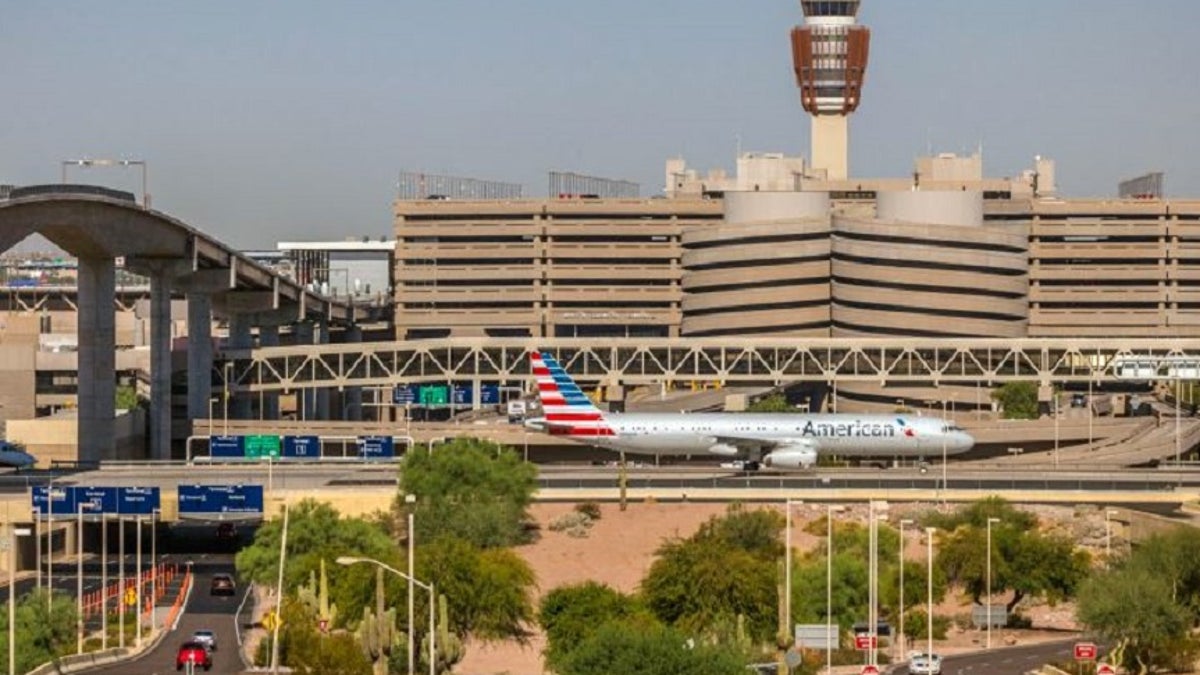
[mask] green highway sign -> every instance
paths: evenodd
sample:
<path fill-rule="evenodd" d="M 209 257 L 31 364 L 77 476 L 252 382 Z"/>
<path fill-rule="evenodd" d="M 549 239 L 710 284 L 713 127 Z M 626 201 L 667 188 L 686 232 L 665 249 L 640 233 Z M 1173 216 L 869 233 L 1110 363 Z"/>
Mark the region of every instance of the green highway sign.
<path fill-rule="evenodd" d="M 273 459 L 278 459 L 281 455 L 281 437 L 277 435 L 248 435 L 244 437 L 244 449 L 246 458 L 260 458 L 269 457 Z"/>

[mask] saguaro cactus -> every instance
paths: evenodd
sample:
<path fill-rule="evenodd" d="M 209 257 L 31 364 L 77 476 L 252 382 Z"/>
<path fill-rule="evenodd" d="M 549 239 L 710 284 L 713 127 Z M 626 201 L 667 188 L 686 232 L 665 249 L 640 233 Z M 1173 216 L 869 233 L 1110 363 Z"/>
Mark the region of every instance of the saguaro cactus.
<path fill-rule="evenodd" d="M 325 625 L 332 628 L 338 613 L 336 604 L 332 604 L 329 599 L 328 582 L 325 562 L 322 558 L 320 562 L 320 574 L 319 579 L 315 572 L 310 572 L 309 582 L 298 590 L 298 595 L 302 603 L 317 615 L 318 619 L 325 621 Z"/>
<path fill-rule="evenodd" d="M 374 672 L 378 675 L 388 675 L 388 658 L 393 648 L 399 644 L 400 632 L 396 626 L 396 612 L 394 608 L 385 610 L 383 569 L 378 567 L 376 577 L 376 600 L 374 613 L 370 607 L 364 608 L 364 615 L 358 626 L 356 633 L 365 654 L 372 660 Z"/>
<path fill-rule="evenodd" d="M 438 622 L 436 628 L 436 659 L 435 668 L 438 673 L 448 672 L 455 665 L 461 661 L 465 654 L 465 650 L 462 640 L 449 627 L 447 602 L 444 595 L 438 595 Z M 426 637 L 422 644 L 422 657 L 426 664 L 430 662 L 430 647 L 429 636 Z"/>

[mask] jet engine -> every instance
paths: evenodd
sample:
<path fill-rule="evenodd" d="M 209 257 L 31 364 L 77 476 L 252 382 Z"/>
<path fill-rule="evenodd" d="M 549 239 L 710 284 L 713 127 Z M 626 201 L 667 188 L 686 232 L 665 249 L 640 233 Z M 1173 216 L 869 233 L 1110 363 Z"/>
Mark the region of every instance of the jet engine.
<path fill-rule="evenodd" d="M 807 469 L 815 465 L 817 461 L 817 451 L 811 448 L 795 447 L 783 447 L 766 455 L 763 459 L 763 466 L 779 469 Z"/>
<path fill-rule="evenodd" d="M 732 445 L 721 443 L 716 443 L 708 448 L 708 452 L 711 454 L 721 456 L 735 456 L 739 454 L 738 448 Z"/>

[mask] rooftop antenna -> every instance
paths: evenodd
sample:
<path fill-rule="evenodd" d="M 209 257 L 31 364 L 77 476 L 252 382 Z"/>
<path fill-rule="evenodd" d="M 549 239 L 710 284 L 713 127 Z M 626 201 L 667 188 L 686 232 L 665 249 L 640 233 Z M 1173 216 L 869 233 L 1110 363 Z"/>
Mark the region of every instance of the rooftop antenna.
<path fill-rule="evenodd" d="M 742 154 L 742 143 L 740 133 L 735 133 L 736 153 L 735 157 L 740 158 Z"/>

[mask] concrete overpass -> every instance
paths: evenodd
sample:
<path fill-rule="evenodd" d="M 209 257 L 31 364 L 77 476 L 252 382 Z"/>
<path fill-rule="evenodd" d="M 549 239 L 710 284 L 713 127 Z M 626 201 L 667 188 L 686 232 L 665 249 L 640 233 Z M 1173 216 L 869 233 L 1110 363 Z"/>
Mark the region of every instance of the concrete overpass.
<path fill-rule="evenodd" d="M 104 460 L 114 441 L 115 365 L 114 319 L 115 285 L 115 258 L 123 258 L 125 268 L 150 279 L 151 321 L 151 457 L 169 459 L 171 446 L 170 365 L 170 300 L 173 292 L 187 295 L 189 317 L 188 416 L 205 417 L 212 388 L 213 342 L 211 328 L 214 313 L 229 319 L 231 345 L 236 348 L 252 348 L 252 329 L 258 327 L 260 345 L 279 344 L 279 326 L 290 325 L 301 340 L 327 340 L 330 326 L 341 323 L 354 331 L 355 310 L 348 305 L 318 295 L 243 256 L 230 247 L 168 215 L 136 204 L 131 194 L 98 187 L 60 184 L 15 188 L 6 200 L 0 200 L 0 252 L 6 251 L 36 232 L 78 259 L 78 444 L 80 461 Z M 249 409 L 249 400 L 240 400 L 235 405 Z"/>

